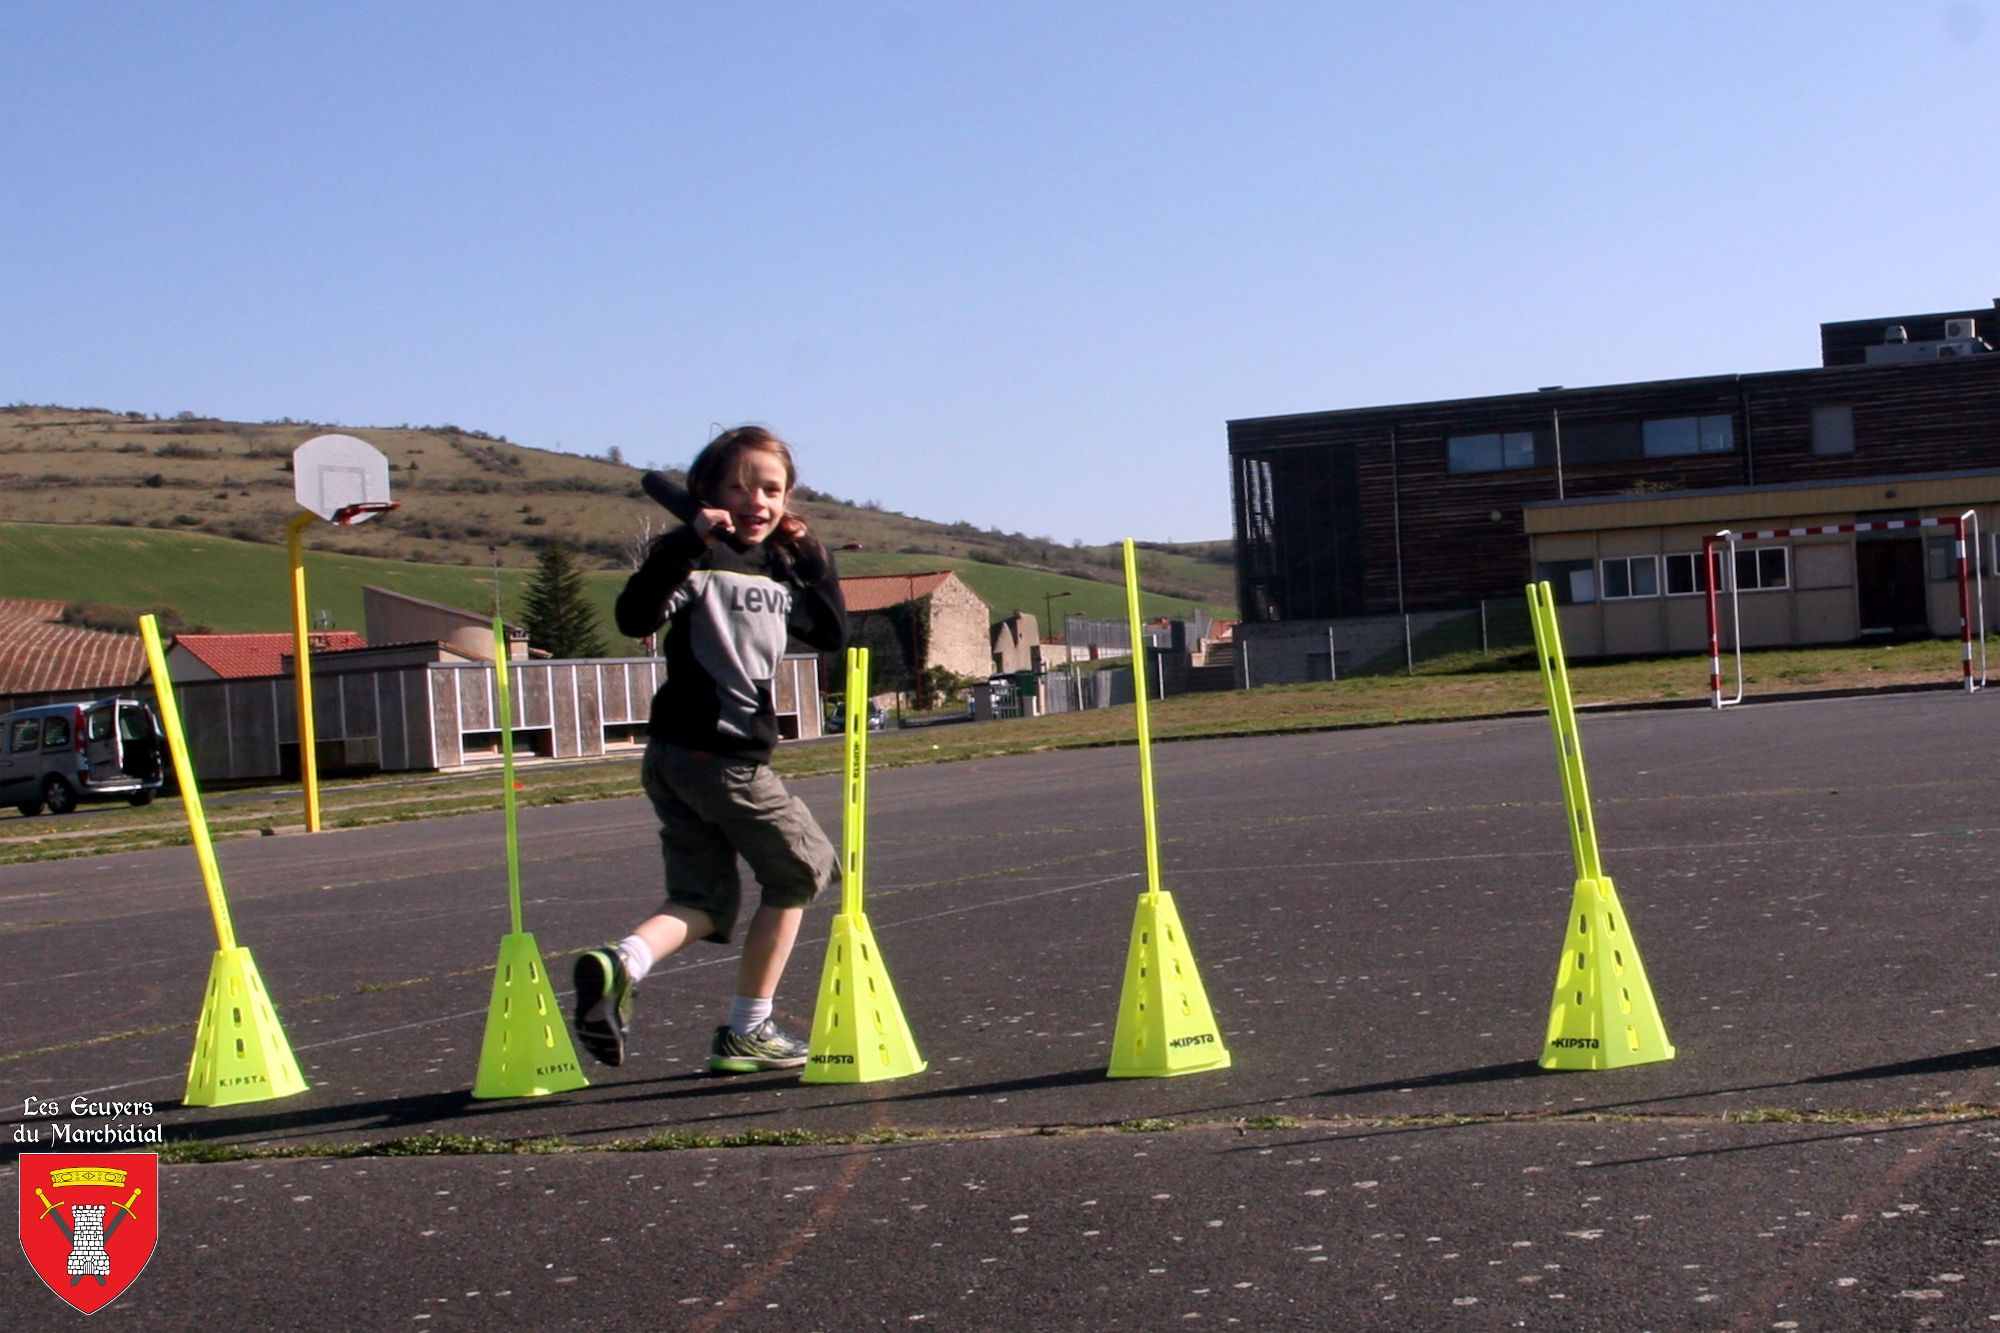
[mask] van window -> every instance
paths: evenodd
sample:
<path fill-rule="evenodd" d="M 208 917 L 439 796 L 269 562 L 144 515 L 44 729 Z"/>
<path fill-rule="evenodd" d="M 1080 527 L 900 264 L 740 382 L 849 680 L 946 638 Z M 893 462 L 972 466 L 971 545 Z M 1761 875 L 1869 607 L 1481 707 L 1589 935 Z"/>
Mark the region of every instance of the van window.
<path fill-rule="evenodd" d="M 102 708 L 88 712 L 88 736 L 91 741 L 101 741 L 110 738 L 112 726 L 112 708 Z"/>
<path fill-rule="evenodd" d="M 46 719 L 43 726 L 42 748 L 46 750 L 63 748 L 69 744 L 71 727 L 69 717 L 55 716 Z"/>
<path fill-rule="evenodd" d="M 12 726 L 10 738 L 10 750 L 16 754 L 31 751 L 39 747 L 41 719 L 37 717 L 17 719 Z"/>

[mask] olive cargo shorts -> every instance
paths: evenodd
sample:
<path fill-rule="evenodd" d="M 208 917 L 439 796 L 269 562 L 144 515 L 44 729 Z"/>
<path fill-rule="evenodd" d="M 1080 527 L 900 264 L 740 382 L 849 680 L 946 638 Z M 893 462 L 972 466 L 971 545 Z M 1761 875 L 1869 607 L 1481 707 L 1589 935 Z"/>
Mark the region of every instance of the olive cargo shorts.
<path fill-rule="evenodd" d="M 727 943 L 732 934 L 742 897 L 737 856 L 749 864 L 761 887 L 761 902 L 775 907 L 804 907 L 838 872 L 838 855 L 804 803 L 790 795 L 766 763 L 691 750 L 655 739 L 648 743 L 642 771 L 643 786 L 660 819 L 668 904 L 698 909 L 710 917 L 714 930 L 705 939 Z"/>

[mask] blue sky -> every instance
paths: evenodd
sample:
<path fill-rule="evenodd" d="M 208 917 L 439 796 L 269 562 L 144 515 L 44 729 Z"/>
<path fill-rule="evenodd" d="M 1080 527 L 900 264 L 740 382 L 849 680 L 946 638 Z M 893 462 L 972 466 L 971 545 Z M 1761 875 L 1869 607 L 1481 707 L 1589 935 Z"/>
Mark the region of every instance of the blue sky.
<path fill-rule="evenodd" d="M 0 400 L 352 426 L 455 423 L 540 447 L 684 464 L 719 422 L 766 421 L 794 442 L 808 484 L 917 515 L 1079 541 L 1217 539 L 1229 535 L 1229 418 L 1815 364 L 1819 321 L 1985 306 L 2000 294 L 1991 226 L 2000 209 L 1986 95 L 2000 58 L 2000 0 L 1733 4 L 613 3 L 113 3 L 13 0 L 0 16 L 6 187 L 0 194 Z"/>

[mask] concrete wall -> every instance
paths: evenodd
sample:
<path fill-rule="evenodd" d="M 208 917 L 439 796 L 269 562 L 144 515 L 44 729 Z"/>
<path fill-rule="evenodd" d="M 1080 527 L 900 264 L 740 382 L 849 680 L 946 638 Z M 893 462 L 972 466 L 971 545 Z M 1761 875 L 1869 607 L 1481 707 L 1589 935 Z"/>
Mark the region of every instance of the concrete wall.
<path fill-rule="evenodd" d="M 1016 612 L 1009 617 L 992 625 L 990 631 L 991 652 L 988 658 L 993 664 L 989 669 L 1002 673 L 1036 668 L 1041 664 L 1040 637 L 1036 617 L 1026 612 Z"/>
<path fill-rule="evenodd" d="M 496 657 L 490 620 L 466 611 L 408 598 L 371 585 L 363 589 L 366 636 L 371 644 L 442 642 L 468 655 L 488 661 Z"/>

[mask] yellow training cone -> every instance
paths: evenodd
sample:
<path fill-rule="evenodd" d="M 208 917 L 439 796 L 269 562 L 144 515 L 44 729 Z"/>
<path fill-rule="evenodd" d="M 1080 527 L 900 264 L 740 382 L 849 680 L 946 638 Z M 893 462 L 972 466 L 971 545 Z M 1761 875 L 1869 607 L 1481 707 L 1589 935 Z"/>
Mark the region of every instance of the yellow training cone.
<path fill-rule="evenodd" d="M 484 1099 L 542 1095 L 587 1087 L 566 1026 L 561 1019 L 554 994 L 532 933 L 510 933 L 502 937 L 473 1096 Z"/>
<path fill-rule="evenodd" d="M 525 931 L 522 915 L 513 734 L 514 715 L 509 682 L 512 667 L 503 657 L 495 663 L 495 690 L 503 753 L 503 816 L 511 928 L 501 941 L 473 1096 L 482 1099 L 542 1095 L 587 1087 L 567 1027 L 559 1018 L 555 997 L 533 935 Z M 497 614 L 493 623 L 494 644 L 505 645 L 505 626 Z"/>
<path fill-rule="evenodd" d="M 1541 1067 L 1558 1070 L 1597 1070 L 1667 1060 L 1675 1056 L 1610 877 L 1576 881 L 1567 936 L 1557 978 Z"/>
<path fill-rule="evenodd" d="M 308 1090 L 250 952 L 237 943 L 155 616 L 140 616 L 140 630 L 164 730 L 218 940 L 218 949 L 213 956 L 184 1095 L 184 1104 L 194 1106 L 230 1105 L 293 1095 Z"/>
<path fill-rule="evenodd" d="M 1216 1024 L 1170 892 L 1142 894 L 1138 900 L 1108 1075 L 1112 1077 L 1168 1076 L 1225 1068 L 1232 1063 Z"/>
<path fill-rule="evenodd" d="M 842 908 L 833 919 L 809 1045 L 810 1053 L 800 1081 L 807 1083 L 862 1083 L 921 1073 L 928 1066 L 919 1054 L 864 911 L 866 790 L 870 652 L 865 648 L 849 648 L 846 655 L 845 756 L 842 869 Z"/>
<path fill-rule="evenodd" d="M 801 1077 L 804 1083 L 862 1083 L 907 1076 L 927 1069 L 905 1019 L 865 915 L 844 913 L 834 916 L 810 1040 L 810 1056 Z"/>
<path fill-rule="evenodd" d="M 1132 657 L 1147 886 L 1136 906 L 1108 1077 L 1169 1076 L 1225 1068 L 1231 1064 L 1172 897 L 1161 888 L 1145 666 L 1145 640 L 1140 616 L 1135 543 L 1127 538 L 1123 544 L 1128 619 L 1134 651 Z"/>
<path fill-rule="evenodd" d="M 248 948 L 230 946 L 214 953 L 183 1100 L 188 1106 L 224 1106 L 291 1096 L 307 1088 Z"/>
<path fill-rule="evenodd" d="M 1555 741 L 1577 874 L 1563 954 L 1560 960 L 1541 1066 L 1557 1070 L 1598 1070 L 1671 1059 L 1675 1056 L 1610 877 L 1603 872 L 1554 598 L 1548 582 L 1528 586 L 1527 595 Z"/>

